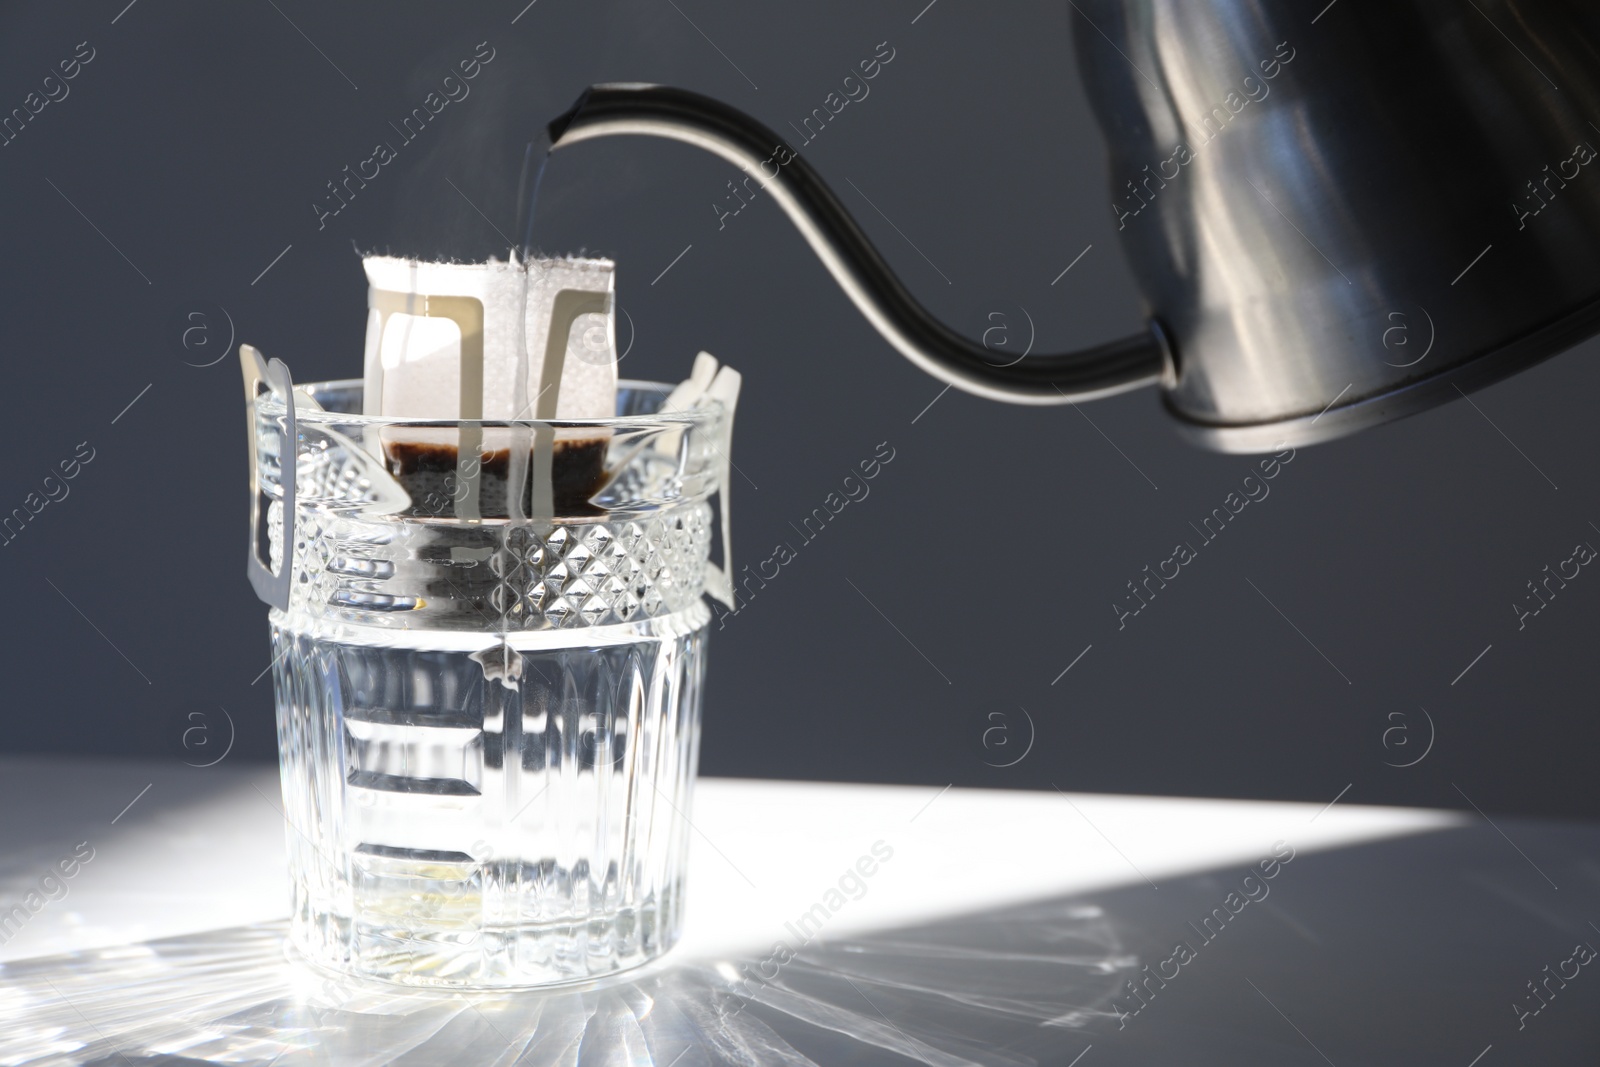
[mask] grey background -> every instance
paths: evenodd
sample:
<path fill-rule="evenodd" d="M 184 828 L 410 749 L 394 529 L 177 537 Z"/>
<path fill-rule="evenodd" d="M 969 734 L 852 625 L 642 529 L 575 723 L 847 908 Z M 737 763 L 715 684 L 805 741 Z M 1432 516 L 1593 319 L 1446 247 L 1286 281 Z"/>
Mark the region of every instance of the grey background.
<path fill-rule="evenodd" d="M 1007 787 L 1416 804 L 1591 816 L 1598 808 L 1593 646 L 1600 582 L 1585 572 L 1521 632 L 1510 604 L 1581 539 L 1597 542 L 1593 343 L 1451 407 L 1298 454 L 1256 503 L 1122 631 L 1110 606 L 1248 474 L 1254 462 L 1181 445 L 1148 390 L 1073 410 L 1008 408 L 949 391 L 909 366 L 870 330 L 766 198 L 718 224 L 732 167 L 680 144 L 616 139 L 562 152 L 550 166 L 537 236 L 544 249 L 612 255 L 634 338 L 624 373 L 676 380 L 703 347 L 744 371 L 733 496 L 740 562 L 757 562 L 786 540 L 798 556 L 714 637 L 701 764 L 704 773 Z M 1067 4 L 634 2 L 441 5 L 248 0 L 230 4 L 100 0 L 77 5 L 10 4 L 0 11 L 0 113 L 9 112 L 85 39 L 96 57 L 0 156 L 0 308 L 7 375 L 0 513 L 9 513 L 85 440 L 96 457 L 0 554 L 6 604 L 6 748 L 136 754 L 204 762 L 235 735 L 229 760 L 273 757 L 265 613 L 243 578 L 245 460 L 237 363 L 227 343 L 227 324 L 307 381 L 359 373 L 366 289 L 355 248 L 462 255 L 499 253 L 512 226 L 515 171 L 526 135 L 596 80 L 656 80 L 716 95 L 786 133 L 885 40 L 895 58 L 805 151 L 929 308 L 972 336 L 998 324 L 1043 352 L 1129 332 L 1141 309 L 1112 229 L 1102 144 L 1077 87 Z M 483 40 L 496 51 L 466 100 L 451 105 L 321 231 L 311 204 Z M 885 441 L 896 458 L 812 543 L 801 545 L 796 525 Z M 185 314 L 207 310 L 213 333 L 181 343 Z"/>

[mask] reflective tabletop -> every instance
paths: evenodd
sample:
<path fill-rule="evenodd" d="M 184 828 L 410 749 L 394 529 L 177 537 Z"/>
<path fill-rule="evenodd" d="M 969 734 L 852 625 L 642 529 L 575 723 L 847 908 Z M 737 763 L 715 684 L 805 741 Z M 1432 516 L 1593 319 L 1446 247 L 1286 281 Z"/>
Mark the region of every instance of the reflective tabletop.
<path fill-rule="evenodd" d="M 689 915 L 683 942 L 661 962 L 605 981 L 538 992 L 447 996 L 355 981 L 305 966 L 285 946 L 284 832 L 274 768 L 29 759 L 0 761 L 0 1062 L 8 1064 L 680 1064 L 1322 1064 L 1592 1064 L 1600 1060 L 1600 979 L 1586 975 L 1600 941 L 1600 827 L 1359 806 L 1348 794 L 1327 805 L 702 779 L 695 796 Z"/>

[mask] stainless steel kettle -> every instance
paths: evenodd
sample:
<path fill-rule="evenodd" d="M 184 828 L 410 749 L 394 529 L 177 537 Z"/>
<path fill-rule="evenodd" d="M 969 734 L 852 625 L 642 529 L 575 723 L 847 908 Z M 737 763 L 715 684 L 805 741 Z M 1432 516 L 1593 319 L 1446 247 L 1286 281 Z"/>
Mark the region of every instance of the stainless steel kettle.
<path fill-rule="evenodd" d="M 1600 5 L 1591 0 L 1334 0 L 1325 6 L 1242 0 L 1074 0 L 1076 46 L 1089 94 L 1110 148 L 1113 216 L 1148 307 L 1148 329 L 1120 341 L 1064 355 L 1032 355 L 1010 364 L 934 319 L 898 280 L 816 172 L 779 135 L 732 107 L 686 91 L 640 84 L 595 85 L 548 128 L 552 150 L 600 136 L 640 134 L 686 141 L 729 159 L 764 184 L 861 311 L 892 345 L 927 372 L 969 393 L 1020 404 L 1074 403 L 1158 383 L 1167 409 L 1192 441 L 1222 451 L 1251 452 L 1326 440 L 1440 404 L 1555 354 L 1600 329 L 1600 36 Z"/>

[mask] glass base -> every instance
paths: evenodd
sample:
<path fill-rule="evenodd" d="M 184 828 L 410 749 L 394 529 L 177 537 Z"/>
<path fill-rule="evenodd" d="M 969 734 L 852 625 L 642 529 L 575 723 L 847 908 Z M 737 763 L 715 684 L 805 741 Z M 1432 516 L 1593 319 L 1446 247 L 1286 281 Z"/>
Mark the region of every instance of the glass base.
<path fill-rule="evenodd" d="M 453 927 L 434 923 L 421 926 L 406 916 L 419 902 L 411 897 L 393 901 L 398 916 L 366 913 L 355 919 L 324 911 L 296 910 L 291 926 L 292 949 L 303 961 L 337 974 L 424 988 L 518 990 L 588 982 L 647 964 L 670 950 L 680 934 L 681 884 L 666 888 L 658 902 L 581 922 L 530 923 L 506 928 L 488 928 L 469 920 Z"/>

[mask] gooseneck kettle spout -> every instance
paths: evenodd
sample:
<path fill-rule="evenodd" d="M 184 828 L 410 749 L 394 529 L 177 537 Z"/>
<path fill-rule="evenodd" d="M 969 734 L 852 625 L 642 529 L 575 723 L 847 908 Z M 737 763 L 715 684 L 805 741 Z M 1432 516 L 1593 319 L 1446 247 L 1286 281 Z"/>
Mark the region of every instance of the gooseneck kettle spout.
<path fill-rule="evenodd" d="M 1109 214 L 1151 324 L 1137 336 L 1083 351 L 1014 361 L 963 337 L 931 317 L 899 282 L 813 169 L 782 138 L 729 106 L 680 90 L 633 84 L 596 86 L 549 129 L 554 147 L 612 134 L 645 134 L 689 142 L 731 160 L 770 190 L 856 305 L 895 348 L 944 382 L 982 396 L 1019 403 L 1072 403 L 1155 383 L 1177 430 L 1198 445 L 1229 452 L 1263 452 L 1327 440 L 1449 403 L 1600 333 L 1600 7 L 1594 0 L 1389 0 L 1379 4 L 1268 4 L 1255 0 L 1073 0 L 1071 16 L 1078 71 L 1107 148 Z"/>
<path fill-rule="evenodd" d="M 1166 366 L 1165 350 L 1154 326 L 1139 334 L 1076 352 L 1009 360 L 950 329 L 927 312 L 902 284 L 817 172 L 775 133 L 746 114 L 710 98 L 677 88 L 638 84 L 612 84 L 590 87 L 570 110 L 549 125 L 551 151 L 594 138 L 621 135 L 647 135 L 680 141 L 708 150 L 759 178 L 856 306 L 891 345 L 926 372 L 961 390 L 993 400 L 1036 405 L 1071 403 L 1099 398 L 1162 381 Z"/>

